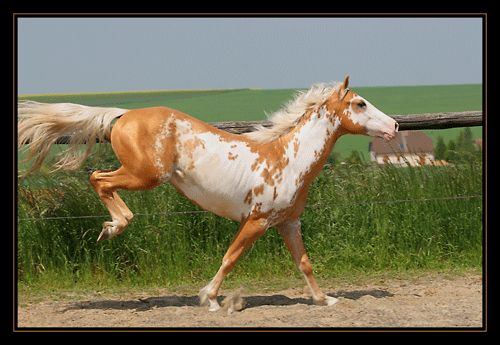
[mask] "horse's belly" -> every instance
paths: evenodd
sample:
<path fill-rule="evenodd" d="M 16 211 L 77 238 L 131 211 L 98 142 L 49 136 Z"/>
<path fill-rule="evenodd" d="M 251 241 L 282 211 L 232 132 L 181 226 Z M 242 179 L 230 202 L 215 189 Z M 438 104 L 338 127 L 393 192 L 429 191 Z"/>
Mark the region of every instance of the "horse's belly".
<path fill-rule="evenodd" d="M 223 186 L 213 186 L 208 183 L 204 184 L 193 183 L 182 171 L 176 171 L 173 175 L 170 181 L 173 186 L 183 195 L 196 205 L 206 210 L 214 213 L 220 216 L 226 217 L 240 222 L 248 213 L 247 207 L 241 203 L 240 197 L 234 192 L 232 196 L 225 188 L 220 188 Z"/>
<path fill-rule="evenodd" d="M 266 161 L 261 159 L 258 153 L 251 150 L 246 142 L 236 141 L 227 142 L 210 133 L 203 133 L 195 136 L 186 134 L 177 146 L 179 153 L 175 168 L 170 179 L 175 188 L 191 201 L 202 208 L 214 213 L 237 221 L 241 221 L 252 213 L 261 213 L 278 212 L 284 208 L 290 207 L 290 202 L 294 199 L 295 181 L 288 181 L 285 177 L 287 173 L 268 165 Z"/>

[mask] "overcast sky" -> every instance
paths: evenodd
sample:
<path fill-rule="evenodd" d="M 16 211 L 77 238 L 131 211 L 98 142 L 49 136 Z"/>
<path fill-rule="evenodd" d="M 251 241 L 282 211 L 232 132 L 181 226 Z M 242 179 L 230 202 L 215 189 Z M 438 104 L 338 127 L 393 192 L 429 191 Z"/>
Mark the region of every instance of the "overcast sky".
<path fill-rule="evenodd" d="M 18 94 L 25 94 L 190 89 L 253 88 L 305 88 L 316 82 L 341 81 L 349 73 L 352 86 L 389 86 L 482 83 L 482 18 L 346 18 L 114 18 L 98 17 L 94 18 L 18 18 Z"/>

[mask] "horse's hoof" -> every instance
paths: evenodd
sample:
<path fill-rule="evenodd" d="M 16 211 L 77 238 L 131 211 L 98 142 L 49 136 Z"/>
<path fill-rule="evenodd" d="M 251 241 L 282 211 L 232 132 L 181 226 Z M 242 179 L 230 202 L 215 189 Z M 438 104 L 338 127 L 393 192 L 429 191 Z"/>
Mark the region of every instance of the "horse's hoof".
<path fill-rule="evenodd" d="M 99 242 L 109 239 L 113 237 L 119 233 L 118 228 L 115 221 L 110 221 L 112 222 L 104 222 L 103 225 L 103 229 L 98 239 L 96 240 Z"/>
<path fill-rule="evenodd" d="M 103 229 L 97 240 L 97 242 L 101 242 L 110 238 L 111 238 L 110 233 L 109 235 L 109 230 L 107 229 Z"/>
<path fill-rule="evenodd" d="M 332 306 L 339 302 L 339 300 L 333 297 L 327 296 L 326 301 L 326 305 L 328 306 Z"/>

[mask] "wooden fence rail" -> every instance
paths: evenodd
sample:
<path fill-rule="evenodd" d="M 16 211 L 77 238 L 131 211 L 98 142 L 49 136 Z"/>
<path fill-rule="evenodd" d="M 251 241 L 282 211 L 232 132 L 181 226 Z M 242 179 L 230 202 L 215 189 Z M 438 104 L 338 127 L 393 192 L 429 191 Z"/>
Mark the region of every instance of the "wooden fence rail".
<path fill-rule="evenodd" d="M 442 129 L 458 127 L 462 127 L 483 126 L 483 116 L 482 111 L 469 111 L 467 112 L 435 113 L 414 114 L 404 115 L 389 115 L 399 123 L 400 130 Z M 261 125 L 267 127 L 271 126 L 271 122 L 267 121 L 242 121 L 238 122 L 219 122 L 209 123 L 214 127 L 233 133 L 240 134 L 250 132 L 252 131 L 255 125 Z"/>
<path fill-rule="evenodd" d="M 404 130 L 440 129 L 460 127 L 483 126 L 483 111 L 468 111 L 466 112 L 434 113 L 413 114 L 405 115 L 389 115 L 399 123 L 399 129 Z M 241 134 L 253 131 L 256 125 L 260 125 L 267 127 L 273 125 L 268 121 L 233 121 L 229 122 L 214 122 L 208 124 L 225 131 L 237 134 Z M 70 136 L 62 136 L 56 142 L 56 144 L 68 144 L 71 138 Z"/>

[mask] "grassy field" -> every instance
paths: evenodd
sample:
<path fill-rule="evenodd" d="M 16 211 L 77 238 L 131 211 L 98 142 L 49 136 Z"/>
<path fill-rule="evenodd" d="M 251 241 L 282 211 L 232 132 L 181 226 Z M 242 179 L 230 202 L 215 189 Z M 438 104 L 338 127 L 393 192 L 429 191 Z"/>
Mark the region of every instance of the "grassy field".
<path fill-rule="evenodd" d="M 21 288 L 59 288 L 112 286 L 116 284 L 162 286 L 205 282 L 214 275 L 239 223 L 208 213 L 165 215 L 138 215 L 124 233 L 108 241 L 96 243 L 102 223 L 110 217 L 97 218 L 18 221 L 18 277 Z M 302 218 L 304 242 L 316 275 L 328 278 L 358 272 L 392 272 L 412 270 L 454 270 L 481 269 L 482 255 L 482 198 L 443 200 L 307 208 Z M 444 197 L 482 194 L 482 160 L 471 157 L 467 162 L 445 167 L 417 167 L 403 168 L 354 165 L 325 169 L 311 187 L 307 205 Z M 107 215 L 107 211 L 88 182 L 88 173 L 76 172 L 32 176 L 39 184 L 19 184 L 18 218 L 89 216 Z M 271 227 L 244 255 L 229 278 L 241 280 L 277 277 L 300 276 L 277 230 Z M 167 183 L 151 191 L 139 192 L 119 192 L 124 201 L 135 214 L 199 210 Z"/>
<path fill-rule="evenodd" d="M 61 217 L 107 215 L 103 218 L 40 220 L 18 221 L 17 267 L 19 288 L 23 290 L 91 288 L 134 285 L 163 286 L 206 282 L 214 275 L 228 246 L 238 227 L 238 223 L 208 213 L 168 215 L 138 215 L 124 233 L 108 241 L 96 243 L 103 221 L 109 220 L 108 212 L 89 183 L 89 170 L 107 167 L 104 158 L 76 172 L 61 172 L 51 175 L 40 173 L 18 181 L 18 218 Z M 307 208 L 303 216 L 303 238 L 316 275 L 327 278 L 359 272 L 397 272 L 412 270 L 459 270 L 473 268 L 482 269 L 482 198 Z M 482 159 L 468 155 L 459 164 L 443 167 L 413 167 L 405 168 L 353 165 L 325 169 L 311 187 L 308 205 L 444 197 L 482 194 Z M 175 108 L 208 122 L 236 120 L 257 120 L 265 118 L 264 112 L 275 111 L 294 94 L 294 90 L 206 90 L 60 95 L 27 95 L 18 98 L 49 102 L 72 102 L 90 105 L 135 108 L 161 105 Z M 388 114 L 481 110 L 481 85 L 369 88 L 352 88 Z M 246 252 L 227 280 L 265 279 L 271 277 L 300 277 L 277 230 L 272 228 Z M 119 193 L 135 214 L 199 210 L 167 183 L 151 191 Z M 335 149 L 345 157 L 354 149 L 359 150 L 368 158 L 368 137 L 346 136 L 339 140 Z M 458 130 L 432 131 L 431 136 L 442 135 L 446 141 L 457 136 Z M 481 137 L 481 128 L 472 128 L 475 137 Z"/>
<path fill-rule="evenodd" d="M 229 89 L 227 90 L 192 90 L 127 92 L 119 93 L 40 95 L 21 95 L 18 99 L 28 99 L 43 102 L 70 102 L 94 106 L 117 107 L 128 109 L 157 106 L 166 106 L 176 109 L 207 122 L 257 120 L 266 120 L 265 112 L 271 113 L 281 108 L 286 101 L 292 98 L 296 91 L 293 89 L 275 90 L 245 89 Z M 453 85 L 390 87 L 364 87 L 351 89 L 367 99 L 378 108 L 389 115 L 434 112 L 470 111 L 482 109 L 482 86 L 478 84 L 470 85 Z M 360 136 L 345 136 L 340 139 L 333 150 L 345 158 L 354 150 L 361 151 L 365 160 L 369 160 L 368 144 L 371 138 Z M 437 134 L 443 136 L 445 141 L 456 138 L 459 129 L 425 131 L 433 140 L 437 140 Z M 482 132 L 481 127 L 472 128 L 474 138 L 482 138 Z"/>

